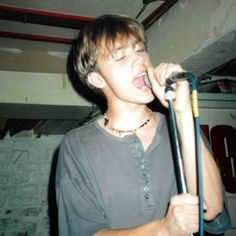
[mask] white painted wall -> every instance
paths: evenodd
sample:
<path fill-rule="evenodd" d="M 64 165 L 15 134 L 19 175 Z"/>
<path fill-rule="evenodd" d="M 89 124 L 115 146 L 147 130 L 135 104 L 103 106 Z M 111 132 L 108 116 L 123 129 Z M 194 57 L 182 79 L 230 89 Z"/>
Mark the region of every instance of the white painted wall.
<path fill-rule="evenodd" d="M 77 93 L 73 88 L 66 74 L 44 73 L 20 72 L 4 71 L 0 71 L 0 103 L 13 103 L 30 104 L 53 105 L 60 105 L 89 106 L 92 104 L 86 100 Z"/>

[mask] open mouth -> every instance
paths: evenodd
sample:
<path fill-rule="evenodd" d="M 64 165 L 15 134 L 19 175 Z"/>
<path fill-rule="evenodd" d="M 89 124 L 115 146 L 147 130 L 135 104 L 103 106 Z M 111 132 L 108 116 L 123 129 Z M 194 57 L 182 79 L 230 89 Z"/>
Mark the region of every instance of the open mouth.
<path fill-rule="evenodd" d="M 133 84 L 136 88 L 144 90 L 142 89 L 145 89 L 152 87 L 150 86 L 150 82 L 148 78 L 147 73 L 142 73 L 144 74 L 139 75 L 133 80 Z"/>

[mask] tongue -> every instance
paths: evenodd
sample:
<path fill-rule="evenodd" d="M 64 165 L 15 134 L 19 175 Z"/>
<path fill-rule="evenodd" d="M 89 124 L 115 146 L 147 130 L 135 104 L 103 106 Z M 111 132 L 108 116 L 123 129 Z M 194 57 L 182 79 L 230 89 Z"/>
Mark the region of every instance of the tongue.
<path fill-rule="evenodd" d="M 139 77 L 139 78 L 134 79 L 133 83 L 136 88 L 141 88 L 145 86 L 146 86 L 144 81 L 143 77 Z"/>

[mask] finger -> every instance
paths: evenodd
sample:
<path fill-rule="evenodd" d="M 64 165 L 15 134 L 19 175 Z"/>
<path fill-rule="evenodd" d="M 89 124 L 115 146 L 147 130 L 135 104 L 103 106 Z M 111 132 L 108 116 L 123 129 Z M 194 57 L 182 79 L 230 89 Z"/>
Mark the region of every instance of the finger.
<path fill-rule="evenodd" d="M 155 84 L 156 80 L 155 73 L 154 72 L 154 68 L 152 67 L 148 67 L 147 70 L 148 76 L 150 81 L 152 85 Z"/>
<path fill-rule="evenodd" d="M 196 204 L 195 206 L 193 205 L 176 205 L 175 207 L 174 205 L 172 210 L 174 215 L 176 215 L 181 216 L 179 215 L 191 217 L 193 218 L 196 217 L 198 220 L 199 212 L 199 208 Z"/>
<path fill-rule="evenodd" d="M 179 211 L 175 212 L 173 212 L 173 217 L 174 217 L 172 222 L 173 222 L 177 230 L 181 232 L 181 235 L 185 235 L 185 234 L 189 235 L 190 233 L 194 233 L 198 232 L 199 228 L 199 216 L 196 214 L 189 214 L 185 211 L 187 210 L 181 209 Z"/>
<path fill-rule="evenodd" d="M 173 212 L 173 217 L 174 215 L 176 225 L 178 225 L 178 226 L 182 232 L 184 232 L 193 233 L 198 232 L 199 226 L 199 220 L 198 207 L 195 207 L 191 205 L 189 206 L 178 206 L 174 207 Z"/>
<path fill-rule="evenodd" d="M 183 68 L 178 64 L 166 63 L 162 63 L 157 67 L 156 67 L 155 71 L 158 82 L 162 85 L 165 85 L 166 81 L 166 79 L 172 77 L 177 74 L 181 72 L 184 72 Z"/>
<path fill-rule="evenodd" d="M 198 196 L 193 195 L 189 194 L 181 194 L 179 195 L 173 196 L 171 199 L 171 204 L 174 205 L 198 205 L 199 203 L 199 201 Z"/>

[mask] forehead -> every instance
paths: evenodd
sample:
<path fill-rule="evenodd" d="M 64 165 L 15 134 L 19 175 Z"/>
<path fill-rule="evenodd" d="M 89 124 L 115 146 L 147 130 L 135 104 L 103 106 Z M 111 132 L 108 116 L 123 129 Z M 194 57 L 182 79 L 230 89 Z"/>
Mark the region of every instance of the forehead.
<path fill-rule="evenodd" d="M 138 43 L 144 43 L 143 39 L 141 37 L 137 37 L 132 35 L 118 35 L 114 38 L 107 38 L 102 41 L 98 51 L 99 51 L 99 57 L 106 57 L 113 54 L 116 50 L 130 46 L 134 46 Z"/>
<path fill-rule="evenodd" d="M 141 43 L 143 42 L 139 40 L 141 39 L 138 39 L 132 36 L 131 36 L 127 38 L 123 38 L 115 40 L 108 48 L 109 52 L 113 52 L 120 49 L 129 47 L 133 47 L 139 43 Z"/>

